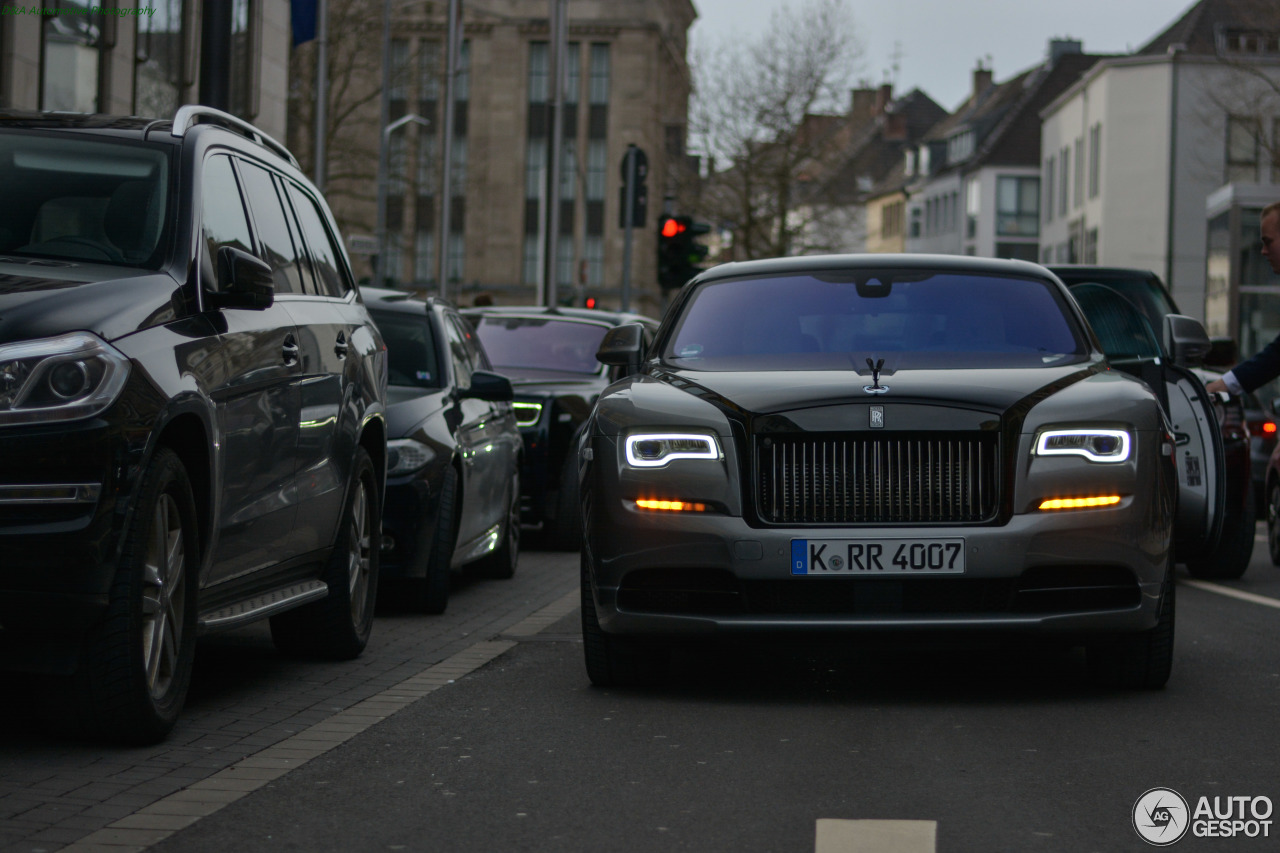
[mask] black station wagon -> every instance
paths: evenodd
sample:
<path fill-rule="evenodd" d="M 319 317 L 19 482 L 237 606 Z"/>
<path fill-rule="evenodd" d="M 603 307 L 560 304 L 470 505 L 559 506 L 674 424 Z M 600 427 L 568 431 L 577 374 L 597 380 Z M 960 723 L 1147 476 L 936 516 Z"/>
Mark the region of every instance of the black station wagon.
<path fill-rule="evenodd" d="M 197 635 L 269 617 L 276 645 L 291 652 L 350 659 L 362 651 L 370 634 L 376 590 L 385 462 L 386 349 L 358 294 L 330 210 L 283 146 L 235 117 L 201 107 L 184 107 L 172 120 L 5 113 L 0 121 L 0 444 L 0 668 L 39 675 L 34 694 L 45 722 L 77 732 L 139 742 L 162 738 L 174 724 L 188 689 Z"/>

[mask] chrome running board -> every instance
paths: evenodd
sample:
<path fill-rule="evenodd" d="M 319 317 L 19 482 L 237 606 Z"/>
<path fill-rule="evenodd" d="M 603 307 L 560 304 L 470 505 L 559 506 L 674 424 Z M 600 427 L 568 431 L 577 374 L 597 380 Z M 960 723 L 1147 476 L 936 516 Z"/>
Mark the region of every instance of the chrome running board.
<path fill-rule="evenodd" d="M 328 594 L 327 584 L 318 580 L 311 580 L 280 588 L 256 597 L 232 604 L 212 612 L 201 614 L 198 623 L 201 632 L 211 631 L 237 627 L 324 597 Z"/>

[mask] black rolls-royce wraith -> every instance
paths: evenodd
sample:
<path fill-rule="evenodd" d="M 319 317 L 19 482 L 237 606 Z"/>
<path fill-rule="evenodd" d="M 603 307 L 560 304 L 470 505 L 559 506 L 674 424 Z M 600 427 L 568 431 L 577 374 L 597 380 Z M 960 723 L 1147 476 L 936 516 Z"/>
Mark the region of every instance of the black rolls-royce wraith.
<path fill-rule="evenodd" d="M 1213 511 L 1203 494 L 1213 460 L 1196 457 L 1197 478 L 1178 478 L 1182 455 L 1156 386 L 1198 382 L 1191 372 L 1160 358 L 1158 342 L 1136 340 L 1126 358 L 1107 360 L 1081 307 L 1058 279 L 1037 264 L 969 258 L 883 255 L 814 257 L 729 264 L 704 272 L 679 293 L 647 350 L 639 327 L 617 327 L 601 342 L 599 360 L 628 372 L 601 395 L 579 448 L 585 540 L 582 559 L 582 623 L 588 673 L 594 684 L 624 684 L 652 676 L 671 647 L 696 638 L 868 632 L 1031 633 L 1087 646 L 1091 669 L 1104 683 L 1159 688 L 1170 675 L 1174 618 L 1172 544 L 1176 525 L 1202 530 Z M 1189 362 L 1206 353 L 1209 342 L 1194 319 L 1171 320 L 1174 361 Z M 1117 323 L 1125 306 L 1094 307 L 1107 321 Z"/>

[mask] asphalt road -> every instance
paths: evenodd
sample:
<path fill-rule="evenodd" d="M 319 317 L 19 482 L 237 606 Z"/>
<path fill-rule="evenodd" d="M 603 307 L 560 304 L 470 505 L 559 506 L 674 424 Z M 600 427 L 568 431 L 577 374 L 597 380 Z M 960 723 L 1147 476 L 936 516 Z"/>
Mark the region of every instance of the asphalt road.
<path fill-rule="evenodd" d="M 209 768 L 197 783 L 136 808 L 134 818 L 175 815 L 172 829 L 153 835 L 128 833 L 129 816 L 68 849 L 107 849 L 83 843 L 109 841 L 161 851 L 387 850 L 494 851 L 789 851 L 907 853 L 930 851 L 1116 851 L 1150 849 L 1132 827 L 1134 802 L 1147 790 L 1164 786 L 1182 794 L 1193 812 L 1201 798 L 1263 797 L 1280 803 L 1280 741 L 1274 733 L 1280 697 L 1280 570 L 1269 566 L 1263 542 L 1242 581 L 1212 586 L 1180 584 L 1174 676 L 1165 691 L 1103 691 L 1088 684 L 1082 655 L 1033 649 L 899 651 L 892 648 L 748 653 L 707 650 L 677 655 L 669 683 L 644 690 L 600 690 L 587 683 L 572 600 L 577 555 L 534 553 L 509 587 L 485 584 L 463 590 L 444 617 L 424 620 L 450 642 L 425 660 L 411 660 L 347 690 L 329 713 L 298 716 L 263 749 Z M 201 649 L 205 658 L 284 669 L 295 689 L 313 689 L 332 665 L 311 664 L 303 679 L 250 635 Z M 196 710 L 258 706 L 275 681 L 239 690 L 231 666 L 219 666 L 220 681 L 200 688 Z M 1275 850 L 1280 815 L 1270 815 L 1269 838 L 1181 838 L 1174 850 Z M 470 611 L 496 592 L 527 602 L 485 622 L 488 627 L 454 638 L 447 620 L 484 621 Z M 40 752 L 93 754 L 88 748 L 43 741 L 22 751 L 25 773 L 40 766 Z M 390 647 L 403 652 L 423 617 L 392 616 Z M 18 769 L 3 759 L 0 783 L 12 783 Z M 0 850 L 41 850 L 29 837 Z M 522 594 L 520 584 L 537 581 L 541 595 Z M 208 816 L 182 814 L 193 803 Z"/>

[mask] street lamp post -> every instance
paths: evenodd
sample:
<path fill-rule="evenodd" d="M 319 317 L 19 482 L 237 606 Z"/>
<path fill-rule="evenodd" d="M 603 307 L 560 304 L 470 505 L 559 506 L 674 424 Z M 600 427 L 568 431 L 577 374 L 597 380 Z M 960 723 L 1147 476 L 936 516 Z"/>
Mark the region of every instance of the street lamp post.
<path fill-rule="evenodd" d="M 375 276 L 375 286 L 383 286 L 387 276 L 386 259 L 388 230 L 386 210 L 390 178 L 390 165 L 388 155 L 391 133 L 410 123 L 415 123 L 429 129 L 431 125 L 427 119 L 415 114 L 407 114 L 383 127 L 381 141 L 381 148 L 383 159 L 388 161 L 385 168 L 380 170 L 378 186 L 377 236 L 378 252 Z"/>

